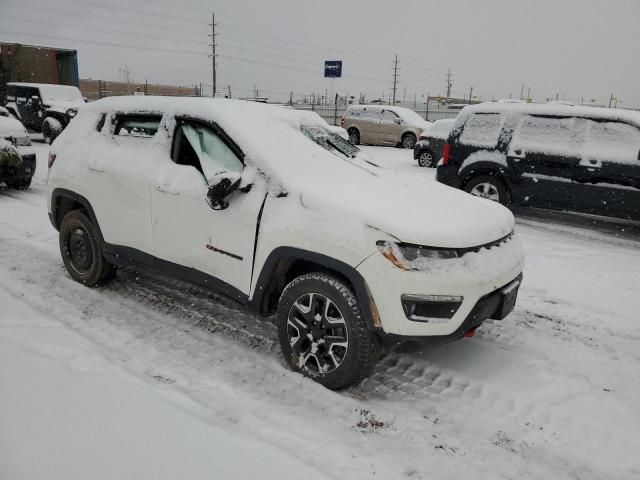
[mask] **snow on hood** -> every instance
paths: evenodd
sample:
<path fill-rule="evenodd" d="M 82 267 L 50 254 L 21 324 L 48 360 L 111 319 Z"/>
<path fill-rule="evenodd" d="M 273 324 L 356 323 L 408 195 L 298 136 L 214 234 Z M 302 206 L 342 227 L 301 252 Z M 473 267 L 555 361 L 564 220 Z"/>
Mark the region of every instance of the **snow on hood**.
<path fill-rule="evenodd" d="M 435 182 L 426 183 L 405 174 L 397 174 L 371 164 L 358 157 L 346 160 L 326 150 L 305 136 L 299 129 L 310 121 L 295 111 L 277 106 L 227 99 L 146 97 L 111 97 L 87 104 L 56 142 L 78 141 L 71 131 L 78 129 L 94 130 L 98 114 L 112 112 L 159 112 L 180 115 L 188 115 L 216 122 L 235 141 L 245 154 L 245 163 L 253 167 L 266 178 L 272 193 L 287 192 L 292 199 L 299 198 L 303 206 L 330 215 L 349 215 L 352 220 L 383 231 L 404 242 L 432 246 L 464 248 L 492 242 L 510 233 L 514 223 L 513 216 L 507 209 L 496 203 L 473 197 L 463 192 Z"/>
<path fill-rule="evenodd" d="M 24 137 L 28 135 L 26 130 L 24 126 L 19 121 L 9 117 L 0 117 L 0 138 L 15 137 L 15 138 Z"/>
<path fill-rule="evenodd" d="M 482 245 L 499 239 L 512 232 L 514 225 L 514 218 L 510 211 L 498 203 L 472 196 L 464 192 L 436 182 L 424 182 L 407 175 L 381 169 L 374 175 L 361 175 L 357 184 L 341 178 L 335 180 L 329 184 L 307 189 L 302 193 L 302 202 L 305 207 L 320 210 L 334 210 L 336 215 L 360 218 L 368 226 L 393 236 L 401 242 L 434 247 L 465 248 Z"/>
<path fill-rule="evenodd" d="M 84 101 L 78 101 L 80 102 L 72 101 L 49 100 L 45 103 L 49 106 L 49 110 L 57 111 L 65 114 L 68 109 L 72 109 L 77 110 L 81 108 L 85 105 Z"/>

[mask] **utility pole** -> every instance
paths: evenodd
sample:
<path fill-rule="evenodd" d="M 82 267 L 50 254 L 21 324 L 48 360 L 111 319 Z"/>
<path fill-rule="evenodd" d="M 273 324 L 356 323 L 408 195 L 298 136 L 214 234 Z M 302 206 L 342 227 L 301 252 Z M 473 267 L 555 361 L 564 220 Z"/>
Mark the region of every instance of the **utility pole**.
<path fill-rule="evenodd" d="M 449 67 L 447 74 L 447 82 L 446 80 L 447 86 L 446 90 L 447 92 L 446 98 L 447 104 L 451 94 L 451 89 L 453 84 L 452 73 L 450 68 Z"/>
<path fill-rule="evenodd" d="M 471 105 L 472 101 L 473 86 L 470 87 L 469 101 L 469 105 Z"/>
<path fill-rule="evenodd" d="M 398 76 L 398 57 L 396 53 L 394 63 L 393 84 L 393 96 L 392 94 L 393 105 L 397 104 L 396 103 L 397 80 Z"/>
<path fill-rule="evenodd" d="M 227 87 L 228 91 L 228 98 L 231 99 L 232 97 L 231 88 L 230 83 Z"/>
<path fill-rule="evenodd" d="M 292 106 L 293 104 L 293 91 L 290 91 L 289 105 Z"/>
<path fill-rule="evenodd" d="M 608 107 L 611 108 L 614 97 L 614 96 L 613 92 L 610 96 L 610 98 Z"/>
<path fill-rule="evenodd" d="M 524 86 L 525 88 L 524 82 L 521 87 L 521 91 L 519 99 L 522 100 L 523 100 L 524 90 Z"/>
<path fill-rule="evenodd" d="M 210 25 L 212 29 L 211 31 L 212 33 L 207 36 L 211 37 L 211 42 L 209 46 L 212 48 L 212 52 L 209 56 L 211 57 L 212 61 L 212 97 L 215 97 L 216 91 L 216 43 L 215 36 L 216 38 L 215 28 L 216 24 L 215 23 L 215 16 L 212 11 L 212 21 Z"/>

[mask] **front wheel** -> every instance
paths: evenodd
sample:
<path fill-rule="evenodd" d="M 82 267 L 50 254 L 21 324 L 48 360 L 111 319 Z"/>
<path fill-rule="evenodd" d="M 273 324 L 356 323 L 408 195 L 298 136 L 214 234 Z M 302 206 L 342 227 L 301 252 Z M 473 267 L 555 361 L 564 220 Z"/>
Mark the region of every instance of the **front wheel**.
<path fill-rule="evenodd" d="M 481 175 L 474 178 L 467 183 L 464 188 L 466 192 L 472 195 L 498 202 L 505 206 L 509 206 L 509 194 L 506 184 L 499 178 L 493 175 Z"/>
<path fill-rule="evenodd" d="M 376 334 L 368 329 L 353 291 L 340 279 L 325 273 L 309 273 L 296 278 L 285 287 L 279 302 L 277 320 L 280 344 L 286 362 L 293 370 L 298 371 L 331 389 L 343 388 L 357 383 L 369 375 L 378 359 L 380 352 L 380 342 Z"/>
<path fill-rule="evenodd" d="M 102 246 L 95 226 L 82 210 L 73 210 L 65 215 L 60 225 L 59 242 L 62 258 L 66 268 L 73 279 L 90 287 L 103 283 L 112 277 L 116 270 L 115 266 L 106 261 L 103 255 Z"/>
<path fill-rule="evenodd" d="M 55 139 L 63 130 L 63 126 L 61 122 L 57 119 L 52 117 L 48 117 L 43 121 L 42 128 L 42 132 L 44 141 L 48 144 L 51 144 Z"/>
<path fill-rule="evenodd" d="M 359 145 L 360 143 L 360 135 L 357 129 L 351 127 L 348 131 L 349 140 L 348 141 L 353 145 Z"/>

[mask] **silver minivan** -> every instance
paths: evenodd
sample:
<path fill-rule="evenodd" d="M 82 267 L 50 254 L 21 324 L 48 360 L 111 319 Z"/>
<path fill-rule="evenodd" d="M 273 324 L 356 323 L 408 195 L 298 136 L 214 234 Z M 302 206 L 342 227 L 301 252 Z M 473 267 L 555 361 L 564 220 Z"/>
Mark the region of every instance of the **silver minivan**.
<path fill-rule="evenodd" d="M 394 106 L 362 105 L 354 105 L 349 107 L 341 120 L 341 126 L 347 130 L 350 142 L 355 145 L 359 144 L 399 146 L 412 149 L 420 135 L 431 123 L 425 120 L 413 111 L 407 108 Z"/>

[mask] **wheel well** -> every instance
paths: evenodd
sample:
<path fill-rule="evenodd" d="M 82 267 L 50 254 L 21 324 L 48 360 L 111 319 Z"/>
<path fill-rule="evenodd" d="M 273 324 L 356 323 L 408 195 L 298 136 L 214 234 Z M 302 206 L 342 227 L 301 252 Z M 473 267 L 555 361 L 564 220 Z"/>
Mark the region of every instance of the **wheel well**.
<path fill-rule="evenodd" d="M 410 131 L 408 131 L 403 133 L 401 138 L 403 138 L 410 135 L 416 138 L 417 138 L 417 135 L 414 133 Z"/>
<path fill-rule="evenodd" d="M 483 175 L 489 175 L 495 177 L 501 181 L 504 185 L 506 189 L 508 196 L 508 201 L 511 201 L 512 195 L 511 185 L 504 173 L 499 171 L 495 169 L 487 168 L 488 169 L 474 170 L 464 173 L 461 185 L 461 189 L 466 189 L 467 184 L 473 180 L 473 179 Z"/>
<path fill-rule="evenodd" d="M 281 258 L 277 262 L 271 274 L 263 295 L 260 307 L 260 311 L 263 315 L 267 316 L 276 312 L 280 296 L 285 287 L 293 280 L 298 277 L 307 273 L 318 272 L 328 273 L 338 278 L 354 291 L 354 287 L 348 278 L 339 272 L 319 263 L 310 260 L 295 258 Z"/>
<path fill-rule="evenodd" d="M 55 225 L 58 230 L 61 223 L 66 214 L 74 210 L 82 210 L 86 211 L 85 207 L 80 202 L 75 199 L 63 196 L 59 196 L 56 200 L 54 213 L 55 217 Z"/>
<path fill-rule="evenodd" d="M 355 132 L 359 135 L 359 131 L 358 128 L 351 126 L 353 127 L 349 127 L 347 131 L 348 133 Z"/>

